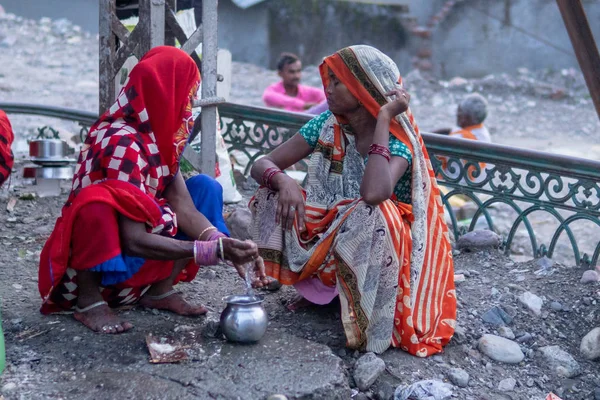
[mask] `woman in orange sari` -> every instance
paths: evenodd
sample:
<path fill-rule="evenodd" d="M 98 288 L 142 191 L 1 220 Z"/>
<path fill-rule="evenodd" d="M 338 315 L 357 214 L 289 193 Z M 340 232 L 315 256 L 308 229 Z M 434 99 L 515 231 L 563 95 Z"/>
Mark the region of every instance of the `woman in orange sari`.
<path fill-rule="evenodd" d="M 398 68 L 390 58 L 371 46 L 352 46 L 341 50 L 323 61 L 320 70 L 330 110 L 314 118 L 293 137 L 254 165 L 251 176 L 263 184 L 249 205 L 254 216 L 252 228 L 253 237 L 265 262 L 267 274 L 288 285 L 293 285 L 307 301 L 325 305 L 339 294 L 342 320 L 348 347 L 380 353 L 393 346 L 422 357 L 438 353 L 450 339 L 454 331 L 456 311 L 452 253 L 439 192 L 428 155 L 408 104 L 410 96 L 402 87 Z M 306 188 L 303 189 L 281 171 L 310 155 Z"/>

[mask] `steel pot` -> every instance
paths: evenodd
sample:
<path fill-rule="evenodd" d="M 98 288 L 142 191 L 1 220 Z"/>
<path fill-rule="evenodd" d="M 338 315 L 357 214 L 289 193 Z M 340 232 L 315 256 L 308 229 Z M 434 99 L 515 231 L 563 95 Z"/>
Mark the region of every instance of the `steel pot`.
<path fill-rule="evenodd" d="M 258 296 L 246 295 L 234 295 L 224 299 L 227 303 L 225 310 L 221 313 L 220 322 L 221 329 L 229 341 L 245 343 L 250 343 L 259 341 L 265 335 L 268 320 L 266 312 L 262 306 L 263 298 Z"/>
<path fill-rule="evenodd" d="M 64 140 L 56 139 L 37 139 L 29 142 L 29 154 L 32 160 L 37 163 L 40 162 L 57 163 L 68 162 L 71 160 L 66 156 L 71 153 L 69 146 Z"/>

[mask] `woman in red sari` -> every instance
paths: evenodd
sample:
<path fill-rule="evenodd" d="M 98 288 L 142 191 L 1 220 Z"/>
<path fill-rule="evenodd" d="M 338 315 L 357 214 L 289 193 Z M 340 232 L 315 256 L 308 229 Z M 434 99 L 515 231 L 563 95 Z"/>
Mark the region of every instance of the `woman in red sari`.
<path fill-rule="evenodd" d="M 200 315 L 208 312 L 204 307 L 188 304 L 172 286 L 180 281 L 191 281 L 196 276 L 200 265 L 216 265 L 220 260 L 232 262 L 240 274 L 244 273 L 242 264 L 254 263 L 258 277 L 254 283 L 261 287 L 264 277 L 264 268 L 254 243 L 230 239 L 222 218 L 222 190 L 217 182 L 201 174 L 185 182 L 179 170 L 179 162 L 193 124 L 191 109 L 200 81 L 199 72 L 193 60 L 184 52 L 173 47 L 157 47 L 148 52 L 132 70 L 129 79 L 113 105 L 93 126 L 81 150 L 73 182 L 72 191 L 41 254 L 39 274 L 39 287 L 43 300 L 41 313 L 49 313 L 73 309 L 75 318 L 92 330 L 107 333 L 119 333 L 132 328 L 132 324 L 116 315 L 110 308 L 137 302 L 148 307 L 168 310 L 183 315 Z"/>
<path fill-rule="evenodd" d="M 393 346 L 422 357 L 440 352 L 454 332 L 456 309 L 452 253 L 440 195 L 428 155 L 408 104 L 410 96 L 402 87 L 398 68 L 390 58 L 371 46 L 351 46 L 325 59 L 320 69 L 330 111 L 326 111 L 309 122 L 297 134 L 254 165 L 251 176 L 263 184 L 250 204 L 253 217 L 252 235 L 264 260 L 267 274 L 285 284 L 294 285 L 305 301 L 325 305 L 339 295 L 342 320 L 348 347 L 380 353 Z M 281 171 L 310 155 L 306 188 L 302 188 Z"/>
<path fill-rule="evenodd" d="M 12 143 L 14 139 L 14 136 L 10 122 L 5 112 L 0 109 L 0 187 L 8 179 L 12 171 L 12 167 L 14 162 L 14 157 L 11 148 Z"/>

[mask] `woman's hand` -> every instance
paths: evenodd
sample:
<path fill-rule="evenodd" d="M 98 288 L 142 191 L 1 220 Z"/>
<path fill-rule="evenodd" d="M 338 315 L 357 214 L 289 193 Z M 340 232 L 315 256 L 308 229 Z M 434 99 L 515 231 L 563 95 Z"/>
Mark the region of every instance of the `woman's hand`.
<path fill-rule="evenodd" d="M 403 113 L 408 110 L 410 100 L 410 96 L 408 92 L 403 88 L 399 88 L 391 91 L 385 94 L 385 96 L 392 97 L 393 100 L 381 107 L 380 111 L 380 115 L 383 115 L 388 118 L 391 119 L 398 115 Z"/>
<path fill-rule="evenodd" d="M 251 281 L 252 287 L 256 288 L 260 288 L 265 286 L 269 284 L 269 278 L 266 276 L 264 262 L 262 257 L 258 257 L 250 263 L 244 264 L 233 264 L 238 273 L 240 277 L 244 280 L 246 279 L 246 268 L 253 268 L 253 275 L 251 275 Z"/>
<path fill-rule="evenodd" d="M 276 175 L 274 185 L 279 194 L 276 216 L 276 222 L 282 226 L 285 229 L 292 230 L 294 218 L 296 217 L 298 222 L 298 227 L 301 233 L 305 230 L 305 225 L 304 221 L 305 215 L 305 201 L 300 187 L 293 179 L 282 173 Z"/>
<path fill-rule="evenodd" d="M 226 260 L 231 261 L 235 265 L 239 265 L 251 262 L 258 258 L 258 246 L 253 242 L 248 240 L 246 241 L 242 241 L 230 238 L 222 238 L 223 248 L 223 255 Z"/>

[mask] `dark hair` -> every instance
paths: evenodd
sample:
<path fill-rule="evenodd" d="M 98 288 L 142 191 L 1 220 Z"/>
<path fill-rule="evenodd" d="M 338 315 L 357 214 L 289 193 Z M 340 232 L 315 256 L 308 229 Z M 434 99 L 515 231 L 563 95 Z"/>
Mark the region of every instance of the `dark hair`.
<path fill-rule="evenodd" d="M 292 53 L 283 52 L 280 56 L 279 60 L 277 64 L 277 68 L 279 71 L 283 71 L 284 67 L 287 65 L 292 64 L 298 61 L 300 61 L 300 58 L 296 55 Z"/>

